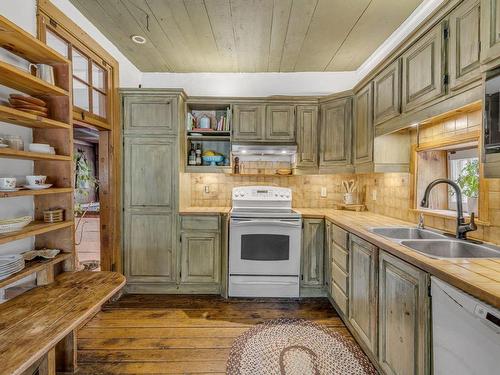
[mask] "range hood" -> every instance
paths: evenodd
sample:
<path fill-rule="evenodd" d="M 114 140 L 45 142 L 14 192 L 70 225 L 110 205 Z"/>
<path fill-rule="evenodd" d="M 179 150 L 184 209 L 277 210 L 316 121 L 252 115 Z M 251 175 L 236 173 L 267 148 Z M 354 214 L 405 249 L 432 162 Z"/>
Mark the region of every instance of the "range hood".
<path fill-rule="evenodd" d="M 232 154 L 235 156 L 285 156 L 289 157 L 295 155 L 297 151 L 297 146 L 288 144 L 289 145 L 268 144 L 270 145 L 262 144 L 232 144 Z"/>

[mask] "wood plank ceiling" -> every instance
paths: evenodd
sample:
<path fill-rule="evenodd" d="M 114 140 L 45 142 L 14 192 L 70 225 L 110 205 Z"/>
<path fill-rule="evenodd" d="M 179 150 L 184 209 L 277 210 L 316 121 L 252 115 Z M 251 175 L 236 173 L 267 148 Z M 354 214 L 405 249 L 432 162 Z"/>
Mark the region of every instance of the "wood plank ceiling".
<path fill-rule="evenodd" d="M 345 71 L 356 70 L 395 29 L 406 19 L 422 0 L 162 0 L 69 0 L 97 27 L 143 72 L 286 72 L 309 71 Z M 147 44 L 137 45 L 130 40 L 131 35 L 141 35 L 147 38 Z"/>

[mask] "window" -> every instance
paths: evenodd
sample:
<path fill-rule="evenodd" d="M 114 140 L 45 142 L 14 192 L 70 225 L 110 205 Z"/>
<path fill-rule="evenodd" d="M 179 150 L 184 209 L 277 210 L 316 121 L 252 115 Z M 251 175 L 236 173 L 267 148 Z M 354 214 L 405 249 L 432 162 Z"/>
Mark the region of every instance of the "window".
<path fill-rule="evenodd" d="M 468 148 L 470 149 L 456 150 L 447 151 L 448 157 L 448 178 L 458 183 L 463 193 L 462 200 L 464 211 L 469 212 L 474 211 L 477 215 L 477 202 L 476 202 L 479 192 L 479 167 L 478 148 Z M 456 210 L 457 203 L 456 196 L 451 188 L 449 189 L 448 208 L 450 210 Z M 470 202 L 473 207 L 468 207 Z"/>
<path fill-rule="evenodd" d="M 91 51 L 84 51 L 84 46 L 77 46 L 69 41 L 69 38 L 65 38 L 48 24 L 45 28 L 45 36 L 47 45 L 54 49 L 72 61 L 73 77 L 73 103 L 75 111 L 96 116 L 101 119 L 107 119 L 108 96 L 108 87 L 107 83 L 108 77 L 108 70 L 98 62 L 98 58 L 91 58 Z"/>

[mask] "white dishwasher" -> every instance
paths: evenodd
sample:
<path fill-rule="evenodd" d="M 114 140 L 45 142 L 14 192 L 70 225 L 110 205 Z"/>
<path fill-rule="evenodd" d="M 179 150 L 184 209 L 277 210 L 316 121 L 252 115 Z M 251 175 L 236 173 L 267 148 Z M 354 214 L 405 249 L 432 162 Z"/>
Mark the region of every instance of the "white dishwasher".
<path fill-rule="evenodd" d="M 491 375 L 500 373 L 500 310 L 494 308 L 432 276 L 431 281 L 432 309 L 433 361 L 433 375 Z"/>

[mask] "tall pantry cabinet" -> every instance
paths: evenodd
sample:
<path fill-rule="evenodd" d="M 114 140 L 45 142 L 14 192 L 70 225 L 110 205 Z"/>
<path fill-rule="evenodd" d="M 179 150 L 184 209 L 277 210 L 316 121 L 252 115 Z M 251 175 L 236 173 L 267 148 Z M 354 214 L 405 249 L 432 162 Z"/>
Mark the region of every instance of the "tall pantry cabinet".
<path fill-rule="evenodd" d="M 179 136 L 180 110 L 183 104 L 182 93 L 168 90 L 142 89 L 122 90 L 123 154 L 123 247 L 124 273 L 127 278 L 127 291 L 132 292 L 167 292 L 176 289 L 177 279 L 178 205 L 178 186 L 180 145 Z"/>

